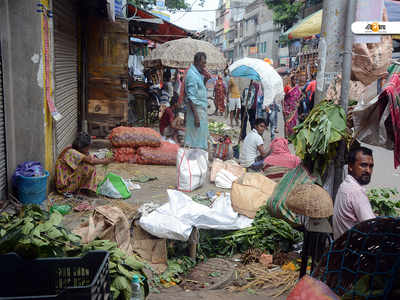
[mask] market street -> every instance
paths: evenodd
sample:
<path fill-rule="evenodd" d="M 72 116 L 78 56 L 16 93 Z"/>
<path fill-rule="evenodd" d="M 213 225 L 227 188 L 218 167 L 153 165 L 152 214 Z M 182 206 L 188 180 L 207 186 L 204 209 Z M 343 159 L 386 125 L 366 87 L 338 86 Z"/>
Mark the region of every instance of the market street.
<path fill-rule="evenodd" d="M 245 300 L 400 299 L 400 0 L 190 0 L 0 0 L 0 299 L 147 300 Z"/>

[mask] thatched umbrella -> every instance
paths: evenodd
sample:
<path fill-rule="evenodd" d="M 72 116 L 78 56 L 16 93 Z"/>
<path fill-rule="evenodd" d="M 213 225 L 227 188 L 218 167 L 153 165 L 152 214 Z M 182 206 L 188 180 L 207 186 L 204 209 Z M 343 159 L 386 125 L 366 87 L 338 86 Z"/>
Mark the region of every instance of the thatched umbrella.
<path fill-rule="evenodd" d="M 173 40 L 160 45 L 155 49 L 151 53 L 144 61 L 144 67 L 151 67 L 160 66 L 180 69 L 184 69 L 188 67 L 193 63 L 194 55 L 198 52 L 204 52 L 207 57 L 207 69 L 212 70 L 223 70 L 227 65 L 226 59 L 221 51 L 210 43 L 201 40 L 197 40 L 189 38 L 180 38 L 182 39 Z"/>

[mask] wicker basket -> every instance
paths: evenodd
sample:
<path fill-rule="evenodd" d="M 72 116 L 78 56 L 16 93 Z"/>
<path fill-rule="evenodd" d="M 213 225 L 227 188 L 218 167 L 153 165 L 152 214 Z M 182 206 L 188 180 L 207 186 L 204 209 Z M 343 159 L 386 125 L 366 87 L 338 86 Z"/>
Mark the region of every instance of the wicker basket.
<path fill-rule="evenodd" d="M 297 214 L 314 218 L 327 218 L 333 214 L 333 202 L 329 194 L 324 189 L 317 185 L 313 184 L 302 184 L 299 185 L 291 191 L 285 204 L 292 211 Z"/>

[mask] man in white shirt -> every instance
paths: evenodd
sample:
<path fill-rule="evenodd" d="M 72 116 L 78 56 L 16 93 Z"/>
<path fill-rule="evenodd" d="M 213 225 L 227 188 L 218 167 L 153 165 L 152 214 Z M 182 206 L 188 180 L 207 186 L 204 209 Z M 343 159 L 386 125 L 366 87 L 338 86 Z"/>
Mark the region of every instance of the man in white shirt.
<path fill-rule="evenodd" d="M 372 150 L 364 147 L 360 147 L 349 152 L 348 159 L 348 174 L 340 186 L 335 201 L 334 208 L 333 223 L 334 239 L 336 239 L 355 225 L 366 220 L 376 218 L 373 212 L 364 187 L 362 186 L 369 184 L 373 169 L 374 163 L 372 154 Z"/>
<path fill-rule="evenodd" d="M 255 128 L 251 131 L 247 135 L 240 149 L 240 156 L 239 161 L 242 166 L 248 168 L 258 171 L 263 169 L 264 165 L 263 159 L 267 156 L 267 152 L 264 148 L 263 134 L 267 126 L 266 121 L 260 118 L 255 120 Z"/>

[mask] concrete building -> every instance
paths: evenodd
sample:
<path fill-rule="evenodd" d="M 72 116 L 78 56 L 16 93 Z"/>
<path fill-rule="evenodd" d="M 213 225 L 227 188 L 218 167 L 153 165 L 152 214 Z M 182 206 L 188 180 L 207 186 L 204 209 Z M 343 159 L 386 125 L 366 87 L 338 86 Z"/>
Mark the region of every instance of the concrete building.
<path fill-rule="evenodd" d="M 215 45 L 221 49 L 224 53 L 226 58 L 231 62 L 244 57 L 253 57 L 263 59 L 267 57 L 273 60 L 277 67 L 279 64 L 279 42 L 280 28 L 275 25 L 272 20 L 273 12 L 268 8 L 263 0 L 233 1 L 225 2 L 221 0 L 219 8 L 216 14 L 216 32 Z"/>

